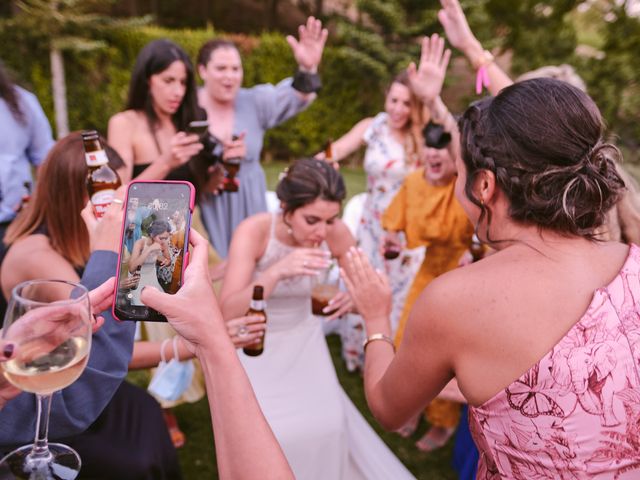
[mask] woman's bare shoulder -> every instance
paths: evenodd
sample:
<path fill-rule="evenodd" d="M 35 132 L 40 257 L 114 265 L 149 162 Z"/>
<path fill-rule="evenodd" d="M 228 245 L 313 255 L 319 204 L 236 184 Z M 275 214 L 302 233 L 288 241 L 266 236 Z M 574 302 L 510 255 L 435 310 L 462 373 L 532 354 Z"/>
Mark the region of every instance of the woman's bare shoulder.
<path fill-rule="evenodd" d="M 2 276 L 5 277 L 10 274 L 13 278 L 22 278 L 18 281 L 38 276 L 42 277 L 47 275 L 46 270 L 56 265 L 65 265 L 69 263 L 62 255 L 53 248 L 47 236 L 40 234 L 31 234 L 14 242 L 9 249 L 2 263 Z"/>
<path fill-rule="evenodd" d="M 268 212 L 263 212 L 251 216 L 242 221 L 238 226 L 236 230 L 241 230 L 245 233 L 260 234 L 269 232 L 273 218 L 272 214 Z"/>

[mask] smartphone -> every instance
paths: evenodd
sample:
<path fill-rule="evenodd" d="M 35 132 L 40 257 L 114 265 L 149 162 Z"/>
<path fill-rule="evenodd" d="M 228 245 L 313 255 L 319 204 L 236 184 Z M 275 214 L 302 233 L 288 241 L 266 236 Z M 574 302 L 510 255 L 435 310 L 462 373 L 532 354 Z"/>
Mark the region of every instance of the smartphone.
<path fill-rule="evenodd" d="M 208 131 L 209 125 L 208 121 L 204 120 L 200 120 L 198 121 L 192 121 L 188 123 L 187 130 L 188 133 L 196 133 L 199 137 L 203 137 Z"/>
<path fill-rule="evenodd" d="M 113 307 L 114 318 L 121 320 L 146 321 L 167 321 L 163 315 L 145 305 L 139 298 L 144 287 L 154 288 L 170 294 L 175 294 L 182 284 L 183 275 L 188 259 L 188 236 L 195 199 L 195 189 L 191 183 L 184 181 L 134 181 L 129 184 L 126 197 L 122 228 Z"/>

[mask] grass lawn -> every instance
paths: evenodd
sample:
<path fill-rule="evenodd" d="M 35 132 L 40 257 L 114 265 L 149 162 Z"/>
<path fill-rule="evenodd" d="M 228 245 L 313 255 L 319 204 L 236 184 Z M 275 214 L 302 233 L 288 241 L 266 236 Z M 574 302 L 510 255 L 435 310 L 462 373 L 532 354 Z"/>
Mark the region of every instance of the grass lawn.
<path fill-rule="evenodd" d="M 413 444 L 426 431 L 426 426 L 423 422 L 411 439 L 403 439 L 398 435 L 382 431 L 368 411 L 364 397 L 362 379 L 358 373 L 350 373 L 346 369 L 340 355 L 340 338 L 331 334 L 327 339 L 340 382 L 350 398 L 388 445 L 417 478 L 433 480 L 446 479 L 455 479 L 456 475 L 450 466 L 451 460 L 452 442 L 439 451 L 427 454 L 418 451 Z M 217 479 L 214 446 L 207 401 L 204 399 L 197 403 L 181 405 L 175 409 L 181 427 L 187 437 L 187 443 L 179 452 L 180 459 L 185 480 Z M 341 171 L 346 181 L 349 198 L 355 194 L 365 190 L 366 182 L 362 168 L 343 168 Z M 274 189 L 279 174 L 286 165 L 282 163 L 272 163 L 265 166 L 269 190 Z M 138 372 L 129 376 L 139 384 L 145 381 L 144 374 Z"/>

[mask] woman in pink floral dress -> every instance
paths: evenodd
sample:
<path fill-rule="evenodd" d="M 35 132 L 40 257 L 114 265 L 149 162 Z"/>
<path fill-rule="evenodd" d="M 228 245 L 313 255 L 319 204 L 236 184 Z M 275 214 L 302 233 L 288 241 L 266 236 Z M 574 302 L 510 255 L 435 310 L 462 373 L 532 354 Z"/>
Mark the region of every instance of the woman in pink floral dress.
<path fill-rule="evenodd" d="M 403 341 L 395 355 L 388 320 L 390 296 L 384 276 L 374 271 L 360 252 L 352 251 L 345 280 L 367 327 L 365 390 L 370 408 L 381 423 L 389 430 L 401 426 L 455 378 L 469 405 L 471 431 L 480 452 L 478 479 L 640 479 L 640 248 L 598 239 L 595 233 L 625 189 L 614 165 L 620 151 L 602 140 L 604 129 L 598 108 L 585 93 L 565 83 L 550 79 L 533 79 L 507 87 L 494 98 L 483 99 L 470 107 L 460 121 L 461 154 L 458 158 L 456 194 L 481 239 L 497 251 L 483 260 L 440 276 L 425 289 L 412 310 Z M 448 59 L 440 42 L 424 45 L 420 69 L 409 69 L 414 89 L 426 101 L 435 77 L 442 80 Z"/>
<path fill-rule="evenodd" d="M 425 249 L 404 250 L 396 260 L 385 260 L 380 252 L 384 231 L 381 225 L 381 217 L 400 187 L 406 175 L 417 167 L 421 157 L 420 150 L 423 143 L 421 132 L 424 125 L 422 104 L 411 93 L 406 73 L 403 72 L 394 79 L 386 93 L 385 110 L 374 117 L 366 118 L 357 123 L 349 132 L 332 144 L 332 161 L 340 161 L 365 144 L 364 168 L 367 178 L 367 196 L 363 206 L 361 219 L 355 236 L 359 246 L 365 253 L 374 266 L 387 272 L 394 296 L 391 319 L 394 330 L 397 325 L 408 289 L 422 261 Z M 343 356 L 350 371 L 363 367 L 364 358 L 362 348 L 364 337 L 363 321 L 359 315 L 348 315 L 341 329 Z M 317 158 L 323 158 L 324 154 L 319 154 Z"/>

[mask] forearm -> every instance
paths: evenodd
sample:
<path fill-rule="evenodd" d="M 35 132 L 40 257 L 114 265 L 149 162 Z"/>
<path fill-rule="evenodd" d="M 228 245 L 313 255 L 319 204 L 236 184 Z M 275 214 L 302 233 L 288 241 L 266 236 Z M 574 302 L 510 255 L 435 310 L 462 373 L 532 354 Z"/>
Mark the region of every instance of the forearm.
<path fill-rule="evenodd" d="M 147 341 L 139 341 L 134 343 L 132 357 L 129 366 L 129 370 L 142 369 L 156 367 L 162 359 L 161 350 L 164 355 L 165 360 L 169 361 L 174 358 L 174 351 L 172 341 L 161 341 L 157 342 Z M 177 341 L 178 360 L 182 361 L 190 359 L 195 356 L 187 349 L 182 341 Z"/>
<path fill-rule="evenodd" d="M 375 341 L 369 343 L 366 348 L 364 372 L 364 380 L 365 394 L 369 408 L 378 422 L 387 430 L 391 431 L 400 427 L 405 422 L 400 422 L 395 418 L 395 412 L 389 408 L 387 401 L 386 403 L 387 393 L 384 391 L 382 379 L 394 357 L 394 350 L 391 344 L 385 341 Z M 388 328 L 385 335 L 391 334 Z M 366 335 L 372 335 L 368 331 Z"/>
<path fill-rule="evenodd" d="M 280 278 L 276 271 L 272 268 L 260 273 L 257 277 L 244 288 L 230 295 L 223 295 L 223 299 L 221 303 L 221 309 L 226 320 L 243 316 L 248 310 L 253 291 L 255 285 L 259 285 L 263 286 L 264 292 L 264 298 L 267 299 L 275 288 Z"/>
<path fill-rule="evenodd" d="M 473 68 L 476 70 L 484 64 L 489 80 L 488 91 L 495 96 L 504 88 L 514 83 L 509 76 L 492 60 L 486 62 L 485 55 L 486 57 L 485 51 L 479 41 L 475 40 L 468 45 L 463 51 Z"/>
<path fill-rule="evenodd" d="M 219 332 L 209 348 L 202 348 L 198 353 L 205 377 L 214 434 L 218 468 L 221 479 L 251 479 L 258 478 L 281 479 L 294 479 L 293 475 L 285 457 L 259 406 L 248 378 L 226 333 Z"/>

